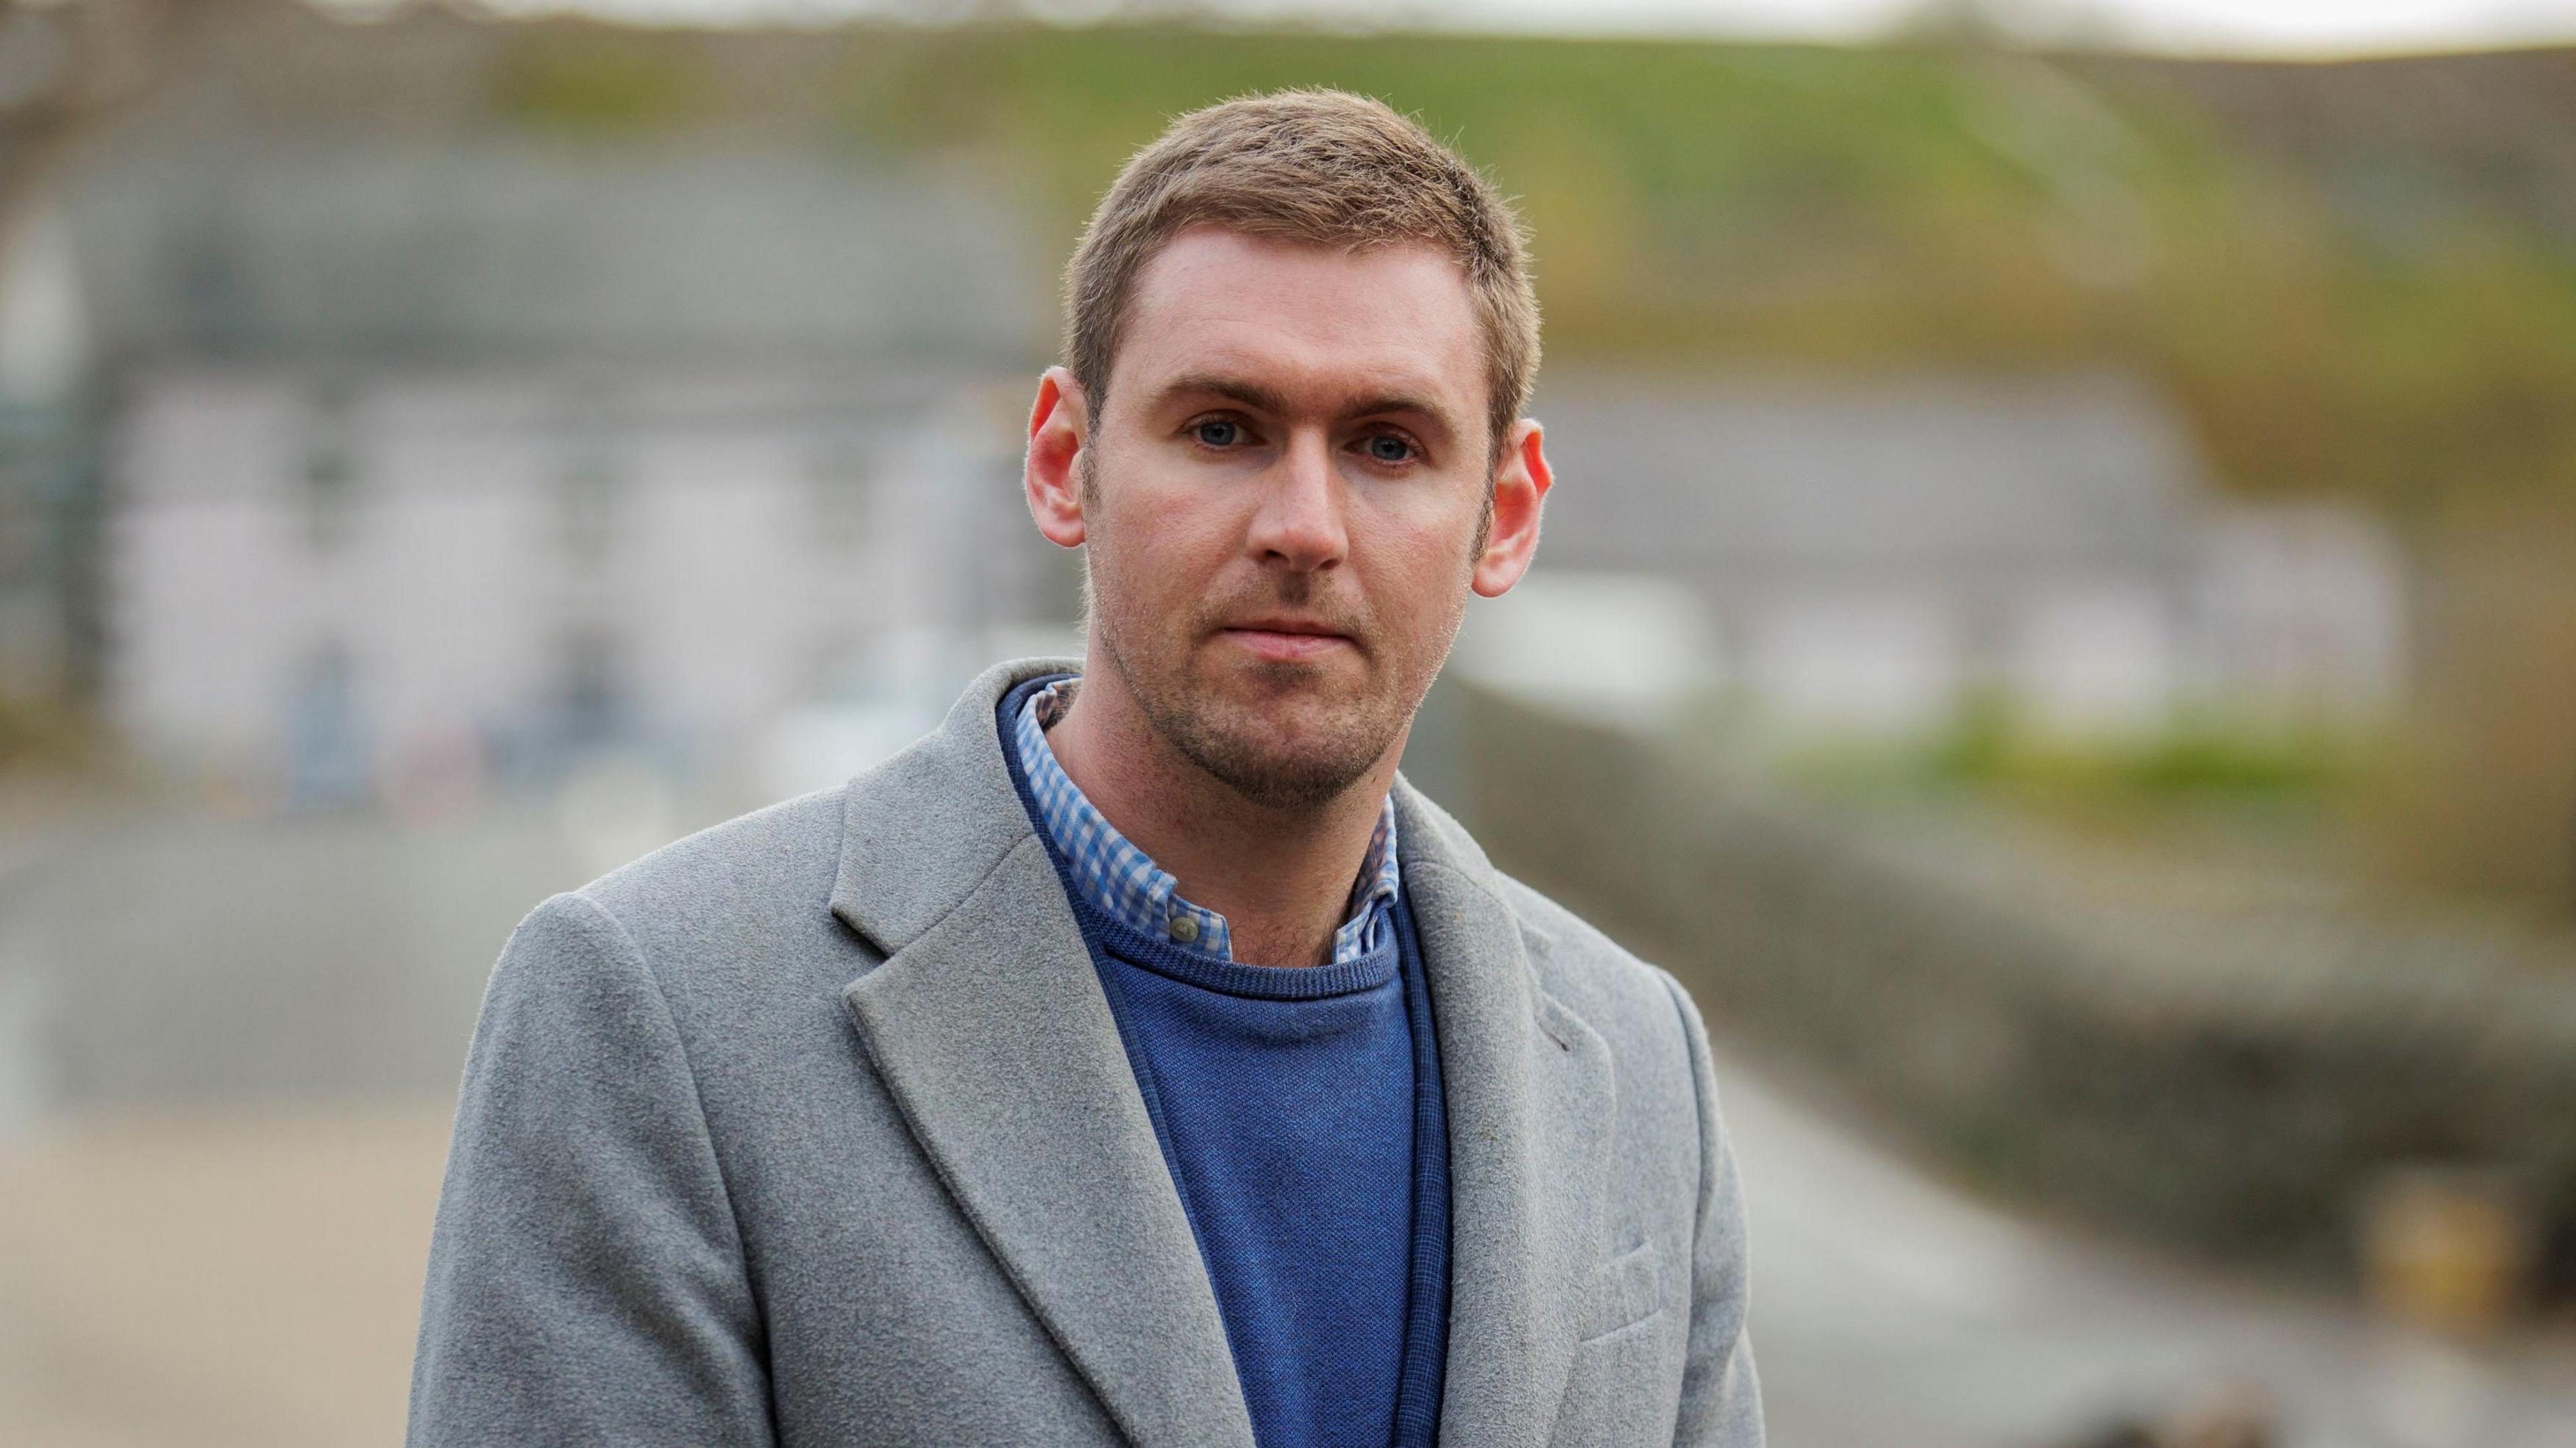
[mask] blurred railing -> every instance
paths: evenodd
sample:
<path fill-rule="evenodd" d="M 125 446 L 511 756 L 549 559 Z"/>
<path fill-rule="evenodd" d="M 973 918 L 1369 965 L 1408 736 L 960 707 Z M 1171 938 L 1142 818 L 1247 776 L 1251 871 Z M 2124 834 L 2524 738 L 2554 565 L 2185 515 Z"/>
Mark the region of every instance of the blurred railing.
<path fill-rule="evenodd" d="M 2444 957 L 2437 947 L 2358 932 L 2347 946 L 2283 951 L 2280 967 L 2245 968 L 2246 951 L 2204 952 L 2190 930 L 2093 934 L 2005 884 L 1911 863 L 1831 813 L 1728 780 L 1677 743 L 1559 716 L 1489 691 L 1460 690 L 1472 824 L 1497 861 L 1683 978 L 1718 1036 L 1813 1072 L 1899 1133 L 1991 1185 L 2168 1242 L 2327 1267 L 2398 1273 L 2443 1225 L 2445 1192 L 2505 1208 L 2487 1249 L 2513 1291 L 2563 1268 L 2576 1227 L 2576 972 L 2518 971 Z"/>

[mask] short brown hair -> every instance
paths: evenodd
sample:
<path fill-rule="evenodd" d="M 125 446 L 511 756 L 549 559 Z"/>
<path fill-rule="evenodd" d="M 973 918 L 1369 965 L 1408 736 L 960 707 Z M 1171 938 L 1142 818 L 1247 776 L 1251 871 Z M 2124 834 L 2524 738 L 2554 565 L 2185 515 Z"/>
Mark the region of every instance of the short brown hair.
<path fill-rule="evenodd" d="M 1184 115 L 1128 162 L 1094 213 L 1068 267 L 1064 355 L 1096 418 L 1103 407 L 1130 291 L 1147 261 L 1180 230 L 1206 222 L 1262 237 L 1360 249 L 1407 241 L 1428 242 L 1450 253 L 1466 275 L 1485 337 L 1492 467 L 1527 401 L 1539 358 L 1538 309 L 1515 216 L 1488 182 L 1452 150 L 1382 102 L 1334 89 L 1297 89 L 1237 98 Z"/>

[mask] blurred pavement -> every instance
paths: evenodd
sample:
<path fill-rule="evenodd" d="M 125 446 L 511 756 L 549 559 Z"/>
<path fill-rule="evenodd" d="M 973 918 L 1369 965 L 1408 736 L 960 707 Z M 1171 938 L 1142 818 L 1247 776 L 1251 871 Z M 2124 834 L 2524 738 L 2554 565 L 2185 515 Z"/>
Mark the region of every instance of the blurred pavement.
<path fill-rule="evenodd" d="M 406 829 L 362 815 L 126 826 L 20 878 L 0 974 L 40 1004 L 21 1027 L 49 1053 L 37 1075 L 48 1106 L 0 1145 L 0 1437 L 13 1445 L 290 1445 L 390 1442 L 399 1437 L 422 1261 L 445 1147 L 447 1101 L 484 976 L 512 921 L 548 890 L 576 882 L 605 841 L 579 812 L 522 806 Z M 2155 1416 L 2231 1383 L 2259 1385 L 2280 1405 L 2287 1448 L 2523 1448 L 2576 1444 L 2576 1340 L 2531 1338 L 2470 1349 L 2372 1324 L 2346 1301 L 2241 1282 L 2018 1220 L 1933 1181 L 1730 1063 L 1722 1085 L 1752 1207 L 1757 1345 L 1777 1448 L 2055 1448 L 2125 1415 Z M 112 888 L 136 878 L 159 884 L 136 898 Z"/>

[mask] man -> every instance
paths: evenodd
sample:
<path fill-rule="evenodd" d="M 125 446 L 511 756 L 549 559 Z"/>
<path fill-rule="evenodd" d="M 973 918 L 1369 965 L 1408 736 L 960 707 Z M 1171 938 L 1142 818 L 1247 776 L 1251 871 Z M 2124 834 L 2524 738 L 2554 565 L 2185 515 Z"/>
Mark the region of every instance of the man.
<path fill-rule="evenodd" d="M 1677 984 L 1490 866 L 1461 828 L 1394 774 L 1407 731 L 1473 593 L 1499 595 L 1528 567 L 1550 478 L 1537 424 L 1520 418 L 1537 356 L 1536 315 L 1513 218 L 1471 168 L 1385 106 L 1335 92 L 1239 100 L 1185 117 L 1120 175 L 1071 263 L 1067 361 L 1040 381 L 1024 469 L 1029 506 L 1047 538 L 1089 550 L 1088 664 L 1024 660 L 982 675 L 935 734 L 845 787 L 715 827 L 537 909 L 501 957 L 472 1046 L 430 1264 L 412 1405 L 413 1442 L 1289 1445 L 1759 1444 L 1739 1201 L 1700 1023 Z"/>

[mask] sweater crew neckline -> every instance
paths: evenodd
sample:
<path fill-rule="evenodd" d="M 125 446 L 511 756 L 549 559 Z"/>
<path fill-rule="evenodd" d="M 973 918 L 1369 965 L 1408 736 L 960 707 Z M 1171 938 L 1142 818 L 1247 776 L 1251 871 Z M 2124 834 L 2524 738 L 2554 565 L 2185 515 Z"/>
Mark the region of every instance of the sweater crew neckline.
<path fill-rule="evenodd" d="M 1077 899 L 1076 906 L 1100 936 L 1102 945 L 1120 959 L 1183 984 L 1237 998 L 1285 1002 L 1320 1000 L 1384 987 L 1395 980 L 1401 967 L 1401 954 L 1392 933 L 1373 950 L 1347 961 L 1299 967 L 1270 966 L 1223 959 L 1150 936 Z"/>

